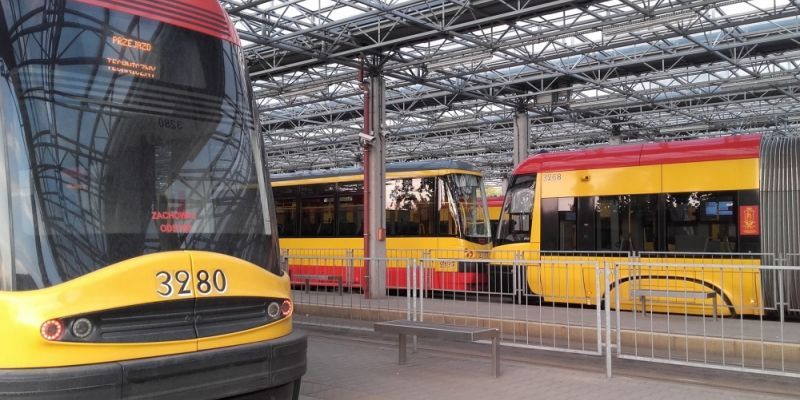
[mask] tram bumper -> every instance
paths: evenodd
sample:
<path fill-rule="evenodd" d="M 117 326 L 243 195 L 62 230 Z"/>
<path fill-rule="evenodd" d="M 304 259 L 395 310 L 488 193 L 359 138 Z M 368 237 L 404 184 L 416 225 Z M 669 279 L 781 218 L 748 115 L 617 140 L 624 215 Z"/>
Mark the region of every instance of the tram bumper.
<path fill-rule="evenodd" d="M 127 399 L 215 399 L 257 392 L 267 399 L 296 399 L 299 394 L 300 379 L 306 370 L 306 357 L 307 337 L 303 331 L 295 331 L 289 335 L 271 340 L 249 344 L 176 355 L 81 366 L 4 370 L 0 368 L 0 399 Z"/>

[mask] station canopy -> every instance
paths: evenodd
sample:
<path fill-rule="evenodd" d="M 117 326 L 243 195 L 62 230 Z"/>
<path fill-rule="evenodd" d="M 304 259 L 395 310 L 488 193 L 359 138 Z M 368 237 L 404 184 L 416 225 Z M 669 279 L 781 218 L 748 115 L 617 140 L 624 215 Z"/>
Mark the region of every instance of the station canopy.
<path fill-rule="evenodd" d="M 513 123 L 515 113 L 526 112 L 530 118 L 530 152 L 572 149 L 599 144 L 752 133 L 800 135 L 800 2 L 794 0 L 703 1 L 623 0 L 599 1 L 531 0 L 220 0 L 234 21 L 241 38 L 263 128 L 264 140 L 273 173 L 355 166 L 360 158 L 358 135 L 362 128 L 363 92 L 358 83 L 358 69 L 385 76 L 387 162 L 434 159 L 455 159 L 475 163 L 491 181 L 498 181 L 512 169 Z"/>

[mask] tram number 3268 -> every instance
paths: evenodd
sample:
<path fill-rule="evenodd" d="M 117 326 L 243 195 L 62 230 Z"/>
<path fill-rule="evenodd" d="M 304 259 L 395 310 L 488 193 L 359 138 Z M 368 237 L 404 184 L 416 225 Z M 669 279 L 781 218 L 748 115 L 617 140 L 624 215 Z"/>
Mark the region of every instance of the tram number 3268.
<path fill-rule="evenodd" d="M 217 269 L 212 272 L 204 270 L 198 270 L 194 279 L 190 272 L 185 270 L 180 270 L 173 272 L 159 271 L 155 276 L 158 283 L 157 294 L 163 297 L 182 296 L 191 296 L 195 290 L 200 295 L 222 294 L 226 292 L 227 288 L 227 278 L 222 270 Z"/>

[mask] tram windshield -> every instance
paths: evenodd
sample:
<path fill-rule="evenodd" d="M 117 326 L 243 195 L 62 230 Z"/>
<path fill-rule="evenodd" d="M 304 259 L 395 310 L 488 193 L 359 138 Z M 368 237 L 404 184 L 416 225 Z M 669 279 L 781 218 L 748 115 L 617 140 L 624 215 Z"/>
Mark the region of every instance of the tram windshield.
<path fill-rule="evenodd" d="M 516 177 L 506 192 L 504 202 L 498 227 L 497 235 L 495 239 L 495 245 L 524 242 L 530 241 L 536 177 L 535 175 L 521 175 Z"/>
<path fill-rule="evenodd" d="M 488 210 L 483 182 L 480 176 L 464 174 L 452 174 L 447 176 L 448 186 L 451 195 L 454 200 L 451 207 L 457 208 L 451 212 L 458 217 L 457 222 L 460 227 L 461 235 L 467 240 L 483 244 L 488 243 L 490 236 L 490 227 L 489 223 Z"/>
<path fill-rule="evenodd" d="M 0 152 L 8 198 L 7 210 L 0 210 L 3 247 L 0 256 L 7 275 L 5 289 L 26 290 L 51 286 L 130 258 L 154 252 L 190 249 L 212 251 L 234 256 L 275 272 L 277 267 L 277 240 L 272 234 L 271 199 L 265 190 L 266 176 L 256 135 L 250 91 L 240 63 L 241 51 L 231 42 L 139 17 L 73 2 L 38 2 L 38 10 L 28 3 L 1 1 L 5 15 L 0 15 L 0 73 L 0 128 L 5 134 L 6 152 Z"/>

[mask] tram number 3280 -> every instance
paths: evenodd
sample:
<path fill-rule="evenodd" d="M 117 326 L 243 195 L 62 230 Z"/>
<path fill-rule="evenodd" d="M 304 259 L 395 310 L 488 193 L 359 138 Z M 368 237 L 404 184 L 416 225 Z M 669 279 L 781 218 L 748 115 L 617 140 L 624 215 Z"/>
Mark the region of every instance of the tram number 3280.
<path fill-rule="evenodd" d="M 157 294 L 163 297 L 182 296 L 191 296 L 195 290 L 197 294 L 202 295 L 221 294 L 227 292 L 227 278 L 224 272 L 219 269 L 215 269 L 212 273 L 205 270 L 199 270 L 194 278 L 190 272 L 185 270 L 180 270 L 172 272 L 163 271 L 159 271 L 155 276 L 158 283 Z"/>

